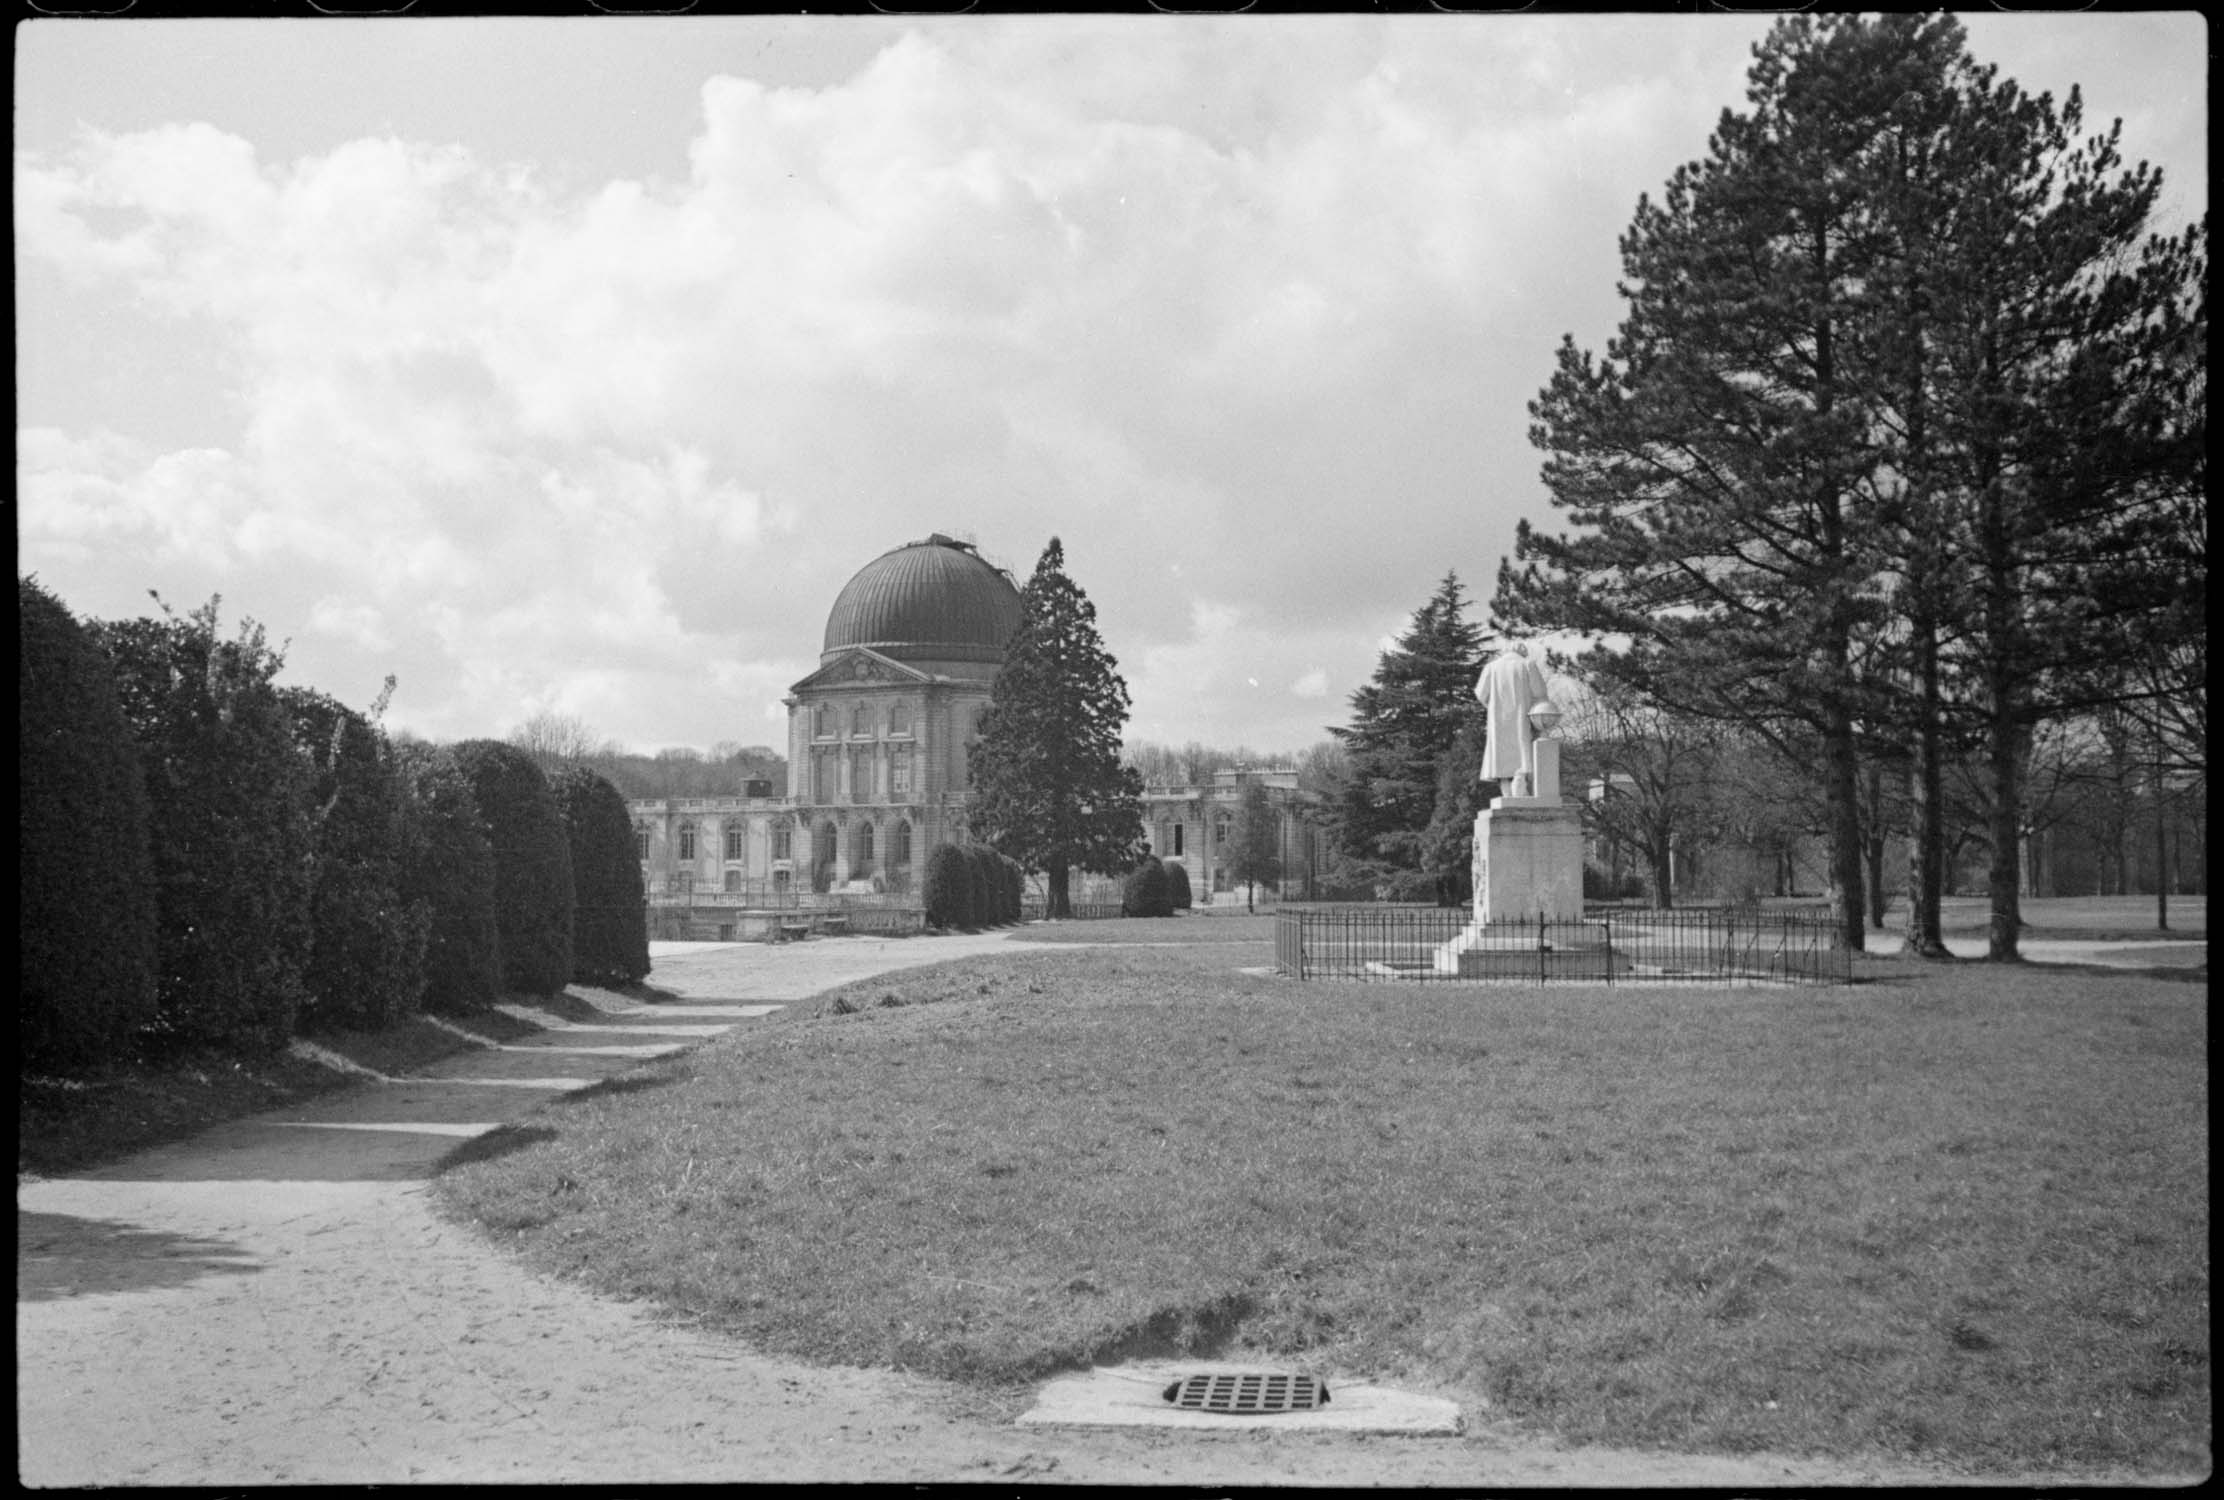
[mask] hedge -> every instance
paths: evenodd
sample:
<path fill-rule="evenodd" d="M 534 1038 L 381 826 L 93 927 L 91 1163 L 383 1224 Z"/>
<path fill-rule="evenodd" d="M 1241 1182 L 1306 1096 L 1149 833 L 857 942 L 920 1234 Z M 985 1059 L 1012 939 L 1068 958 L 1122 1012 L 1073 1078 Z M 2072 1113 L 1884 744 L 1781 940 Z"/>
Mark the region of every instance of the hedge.
<path fill-rule="evenodd" d="M 925 920 L 929 926 L 941 928 L 970 928 L 979 924 L 973 907 L 974 893 L 971 865 L 960 846 L 944 844 L 934 850 L 926 865 L 924 898 Z"/>
<path fill-rule="evenodd" d="M 494 862 L 494 904 L 503 989 L 536 996 L 558 993 L 571 980 L 572 968 L 574 880 L 565 825 L 546 777 L 528 752 L 500 741 L 482 739 L 458 743 L 451 752 L 472 789 L 492 847 Z"/>
<path fill-rule="evenodd" d="M 125 1056 L 156 1013 L 157 898 L 143 766 L 119 703 L 109 658 L 68 609 L 31 579 L 19 579 L 19 1062 L 25 1073 L 93 1067 Z M 88 865 L 99 869 L 97 888 L 87 884 Z"/>
<path fill-rule="evenodd" d="M 1122 899 L 1122 915 L 1133 917 L 1156 917 L 1172 915 L 1172 909 L 1165 865 L 1155 856 L 1145 856 L 1141 863 L 1128 873 L 1123 882 Z"/>
<path fill-rule="evenodd" d="M 1170 910 L 1178 912 L 1191 909 L 1193 904 L 1193 894 L 1185 866 L 1170 862 L 1162 862 L 1167 884 Z"/>
<path fill-rule="evenodd" d="M 94 632 L 114 667 L 119 702 L 145 765 L 157 903 L 157 1011 L 145 1038 L 152 1053 L 209 1047 L 235 1054 L 273 1053 L 289 1043 L 305 993 L 304 972 L 309 957 L 311 840 L 304 764 L 293 743 L 291 721 L 271 681 L 284 662 L 250 621 L 233 642 L 216 639 L 214 600 L 192 616 L 103 623 Z"/>
<path fill-rule="evenodd" d="M 623 795 L 613 783 L 589 767 L 574 764 L 555 772 L 551 784 L 567 833 L 575 893 L 572 972 L 574 982 L 604 987 L 618 987 L 638 983 L 650 972 L 645 891 L 630 817 Z"/>
<path fill-rule="evenodd" d="M 400 873 L 400 890 L 405 899 L 428 910 L 430 922 L 423 962 L 423 1009 L 457 1015 L 495 1003 L 501 992 L 500 948 L 495 913 L 495 865 L 492 846 L 471 785 L 449 752 L 425 744 L 399 747 L 395 756 L 408 793 L 407 814 L 409 835 Z"/>
<path fill-rule="evenodd" d="M 366 718 L 323 694 L 305 689 L 285 689 L 280 694 L 291 716 L 296 745 L 309 765 L 312 843 L 311 944 L 305 976 L 308 991 L 301 1020 L 307 1025 L 375 1030 L 419 1011 L 424 987 L 424 956 L 431 919 L 429 906 L 402 897 L 402 872 L 409 836 L 407 790 L 381 736 Z"/>

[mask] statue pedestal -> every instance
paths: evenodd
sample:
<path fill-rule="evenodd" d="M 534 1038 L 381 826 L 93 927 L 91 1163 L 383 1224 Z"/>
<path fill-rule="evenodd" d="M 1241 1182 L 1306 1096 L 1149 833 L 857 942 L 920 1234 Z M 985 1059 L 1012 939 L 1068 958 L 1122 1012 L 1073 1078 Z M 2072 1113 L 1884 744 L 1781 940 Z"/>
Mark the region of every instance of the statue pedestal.
<path fill-rule="evenodd" d="M 1538 923 L 1576 923 L 1582 919 L 1582 842 L 1577 809 L 1561 801 L 1556 795 L 1529 797 L 1499 797 L 1475 819 L 1473 920 L 1463 933 L 1435 950 L 1432 967 L 1439 973 L 1472 977 L 1502 973 L 1541 973 L 1539 951 L 1569 951 L 1588 946 L 1579 935 L 1564 929 L 1540 937 Z"/>

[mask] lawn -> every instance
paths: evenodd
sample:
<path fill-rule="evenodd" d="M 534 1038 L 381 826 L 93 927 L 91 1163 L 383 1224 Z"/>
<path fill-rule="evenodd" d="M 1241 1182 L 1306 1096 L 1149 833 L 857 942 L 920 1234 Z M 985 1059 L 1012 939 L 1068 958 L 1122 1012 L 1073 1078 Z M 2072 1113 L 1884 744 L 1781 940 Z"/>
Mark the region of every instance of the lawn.
<path fill-rule="evenodd" d="M 840 1363 L 891 1364 L 998 1388 L 1094 1360 L 1173 1351 L 1254 1353 L 1342 1378 L 1381 1377 L 1439 1390 L 1565 1439 L 1696 1451 L 1918 1456 L 1982 1472 L 2108 1464 L 2179 1473 L 2205 1463 L 2210 1430 L 2205 986 L 2068 970 L 1904 967 L 1855 988 L 1789 991 L 1530 989 L 1310 985 L 1234 972 L 1257 953 L 1187 943 L 964 959 L 849 986 L 790 1023 L 735 1033 L 466 1149 L 438 1192 L 536 1263 L 620 1295 L 649 1298 L 771 1350 Z"/>

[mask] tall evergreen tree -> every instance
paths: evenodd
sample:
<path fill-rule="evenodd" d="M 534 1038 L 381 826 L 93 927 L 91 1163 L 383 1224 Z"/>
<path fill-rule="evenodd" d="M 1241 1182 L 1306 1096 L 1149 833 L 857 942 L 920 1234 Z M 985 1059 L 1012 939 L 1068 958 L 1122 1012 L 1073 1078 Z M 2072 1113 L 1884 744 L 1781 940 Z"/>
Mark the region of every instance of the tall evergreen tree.
<path fill-rule="evenodd" d="M 53 1068 L 93 1068 L 125 1058 L 156 1011 L 156 904 L 144 770 L 118 700 L 110 663 L 88 630 L 32 579 L 19 579 L 19 1058 L 26 1073 Z M 101 872 L 97 883 L 86 880 L 89 866 Z"/>
<path fill-rule="evenodd" d="M 1473 688 L 1484 656 L 1482 630 L 1465 618 L 1464 586 L 1449 572 L 1394 646 L 1380 657 L 1373 679 L 1352 694 L 1353 723 L 1328 729 L 1348 756 L 1325 817 L 1347 870 L 1402 893 L 1423 883 L 1445 900 L 1436 873 L 1429 869 L 1424 847 L 1437 808 L 1439 776 L 1463 724 L 1477 716 Z M 1473 779 L 1480 756 L 1464 773 Z"/>
<path fill-rule="evenodd" d="M 1142 847 L 1141 777 L 1122 762 L 1122 732 L 1130 705 L 1126 686 L 1096 629 L 1094 606 L 1065 573 L 1062 544 L 1053 537 L 1022 593 L 1022 614 L 979 726 L 971 757 L 973 784 L 969 826 L 999 851 L 1047 877 L 1047 916 L 1070 916 L 1069 877 L 1073 869 L 1113 875 L 1133 865 Z"/>

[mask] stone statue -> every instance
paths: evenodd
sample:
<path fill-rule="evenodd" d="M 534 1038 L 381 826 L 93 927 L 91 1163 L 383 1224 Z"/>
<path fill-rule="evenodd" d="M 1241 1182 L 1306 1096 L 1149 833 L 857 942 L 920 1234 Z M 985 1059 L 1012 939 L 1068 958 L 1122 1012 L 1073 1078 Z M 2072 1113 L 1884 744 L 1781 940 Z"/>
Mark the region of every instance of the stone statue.
<path fill-rule="evenodd" d="M 1536 729 L 1529 716 L 1530 708 L 1549 699 L 1544 678 L 1538 666 L 1528 658 L 1526 645 L 1517 643 L 1485 665 L 1475 685 L 1474 694 L 1487 711 L 1486 741 L 1479 779 L 1512 784 L 1508 795 L 1519 797 L 1536 795 Z"/>

